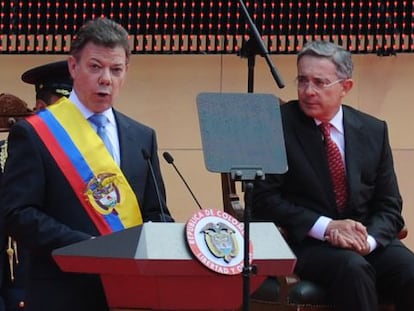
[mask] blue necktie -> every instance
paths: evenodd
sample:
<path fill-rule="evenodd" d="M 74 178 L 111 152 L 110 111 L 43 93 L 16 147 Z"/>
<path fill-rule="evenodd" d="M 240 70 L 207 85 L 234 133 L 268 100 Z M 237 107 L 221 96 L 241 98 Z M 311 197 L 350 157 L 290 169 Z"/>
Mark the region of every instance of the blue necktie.
<path fill-rule="evenodd" d="M 109 121 L 105 115 L 101 114 L 94 114 L 87 119 L 92 122 L 97 128 L 97 132 L 98 136 L 100 136 L 106 147 L 111 155 L 112 157 L 113 155 L 113 148 L 108 136 L 107 136 L 105 128 L 106 125 Z"/>

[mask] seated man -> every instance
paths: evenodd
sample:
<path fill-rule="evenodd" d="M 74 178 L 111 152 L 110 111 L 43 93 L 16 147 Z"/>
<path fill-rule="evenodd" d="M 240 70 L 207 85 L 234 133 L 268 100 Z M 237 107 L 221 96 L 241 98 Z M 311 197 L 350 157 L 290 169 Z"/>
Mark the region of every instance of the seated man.
<path fill-rule="evenodd" d="M 288 242 L 297 257 L 295 272 L 302 278 L 318 284 L 326 289 L 331 300 L 338 310 L 378 311 L 378 297 L 386 297 L 396 304 L 396 310 L 414 310 L 414 255 L 398 238 L 398 234 L 405 224 L 401 215 L 402 202 L 393 165 L 393 161 L 386 123 L 343 104 L 343 99 L 353 86 L 352 74 L 353 66 L 350 52 L 330 42 L 315 41 L 307 44 L 299 53 L 297 63 L 297 81 L 298 101 L 291 101 L 281 106 L 281 111 L 288 164 L 288 171 L 284 174 L 268 174 L 264 181 L 256 181 L 253 196 L 253 214 L 255 218 L 272 221 L 286 229 Z"/>

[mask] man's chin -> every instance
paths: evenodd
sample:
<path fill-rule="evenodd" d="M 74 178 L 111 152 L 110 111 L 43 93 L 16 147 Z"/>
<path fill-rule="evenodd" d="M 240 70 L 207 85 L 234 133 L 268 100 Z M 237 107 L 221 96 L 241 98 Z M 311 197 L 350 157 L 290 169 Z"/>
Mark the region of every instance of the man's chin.
<path fill-rule="evenodd" d="M 98 96 L 95 98 L 95 102 L 97 105 L 111 107 L 113 103 L 112 98 L 113 100 L 112 96 L 108 95 L 104 95 L 106 96 Z"/>
<path fill-rule="evenodd" d="M 87 105 L 92 107 L 87 107 L 90 109 L 94 112 L 97 113 L 102 112 L 112 107 L 112 101 L 102 100 L 95 100 L 92 105 Z"/>
<path fill-rule="evenodd" d="M 319 107 L 315 105 L 301 105 L 301 108 L 304 113 L 308 116 L 314 118 L 318 118 L 318 117 L 321 113 Z"/>

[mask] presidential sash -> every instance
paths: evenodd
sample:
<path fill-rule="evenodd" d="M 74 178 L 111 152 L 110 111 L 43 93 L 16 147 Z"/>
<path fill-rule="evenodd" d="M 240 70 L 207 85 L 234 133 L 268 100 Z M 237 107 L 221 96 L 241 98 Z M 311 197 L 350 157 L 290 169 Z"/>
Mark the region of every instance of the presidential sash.
<path fill-rule="evenodd" d="M 137 199 L 128 182 L 119 167 L 115 162 L 102 141 L 82 114 L 70 100 L 64 97 L 56 103 L 26 119 L 32 125 L 46 146 L 72 187 L 82 205 L 101 234 L 106 234 L 142 224 L 142 218 Z"/>

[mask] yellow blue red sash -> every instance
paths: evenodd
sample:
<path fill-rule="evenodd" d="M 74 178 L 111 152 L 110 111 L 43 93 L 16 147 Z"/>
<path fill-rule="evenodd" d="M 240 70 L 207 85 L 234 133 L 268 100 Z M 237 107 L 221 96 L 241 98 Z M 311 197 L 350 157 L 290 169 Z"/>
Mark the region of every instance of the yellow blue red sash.
<path fill-rule="evenodd" d="M 137 225 L 142 224 L 142 217 L 136 196 L 122 172 L 109 153 L 102 141 L 74 104 L 66 98 L 62 98 L 55 104 L 26 119 L 34 128 L 45 144 L 63 173 L 71 185 L 81 203 L 101 234 L 107 234 Z"/>

